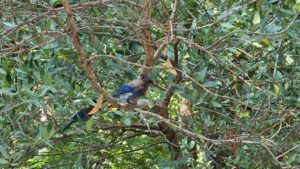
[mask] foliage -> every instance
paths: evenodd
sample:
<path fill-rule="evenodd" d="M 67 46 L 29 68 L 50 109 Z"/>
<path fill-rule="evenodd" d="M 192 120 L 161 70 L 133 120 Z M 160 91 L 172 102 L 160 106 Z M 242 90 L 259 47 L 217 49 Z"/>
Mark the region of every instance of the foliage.
<path fill-rule="evenodd" d="M 183 166 L 193 168 L 297 168 L 300 164 L 299 159 L 300 65 L 300 43 L 299 0 L 256 0 L 252 1 L 236 0 L 199 0 L 179 1 L 179 8 L 175 8 L 173 0 L 152 0 L 150 28 L 155 51 L 167 39 L 168 43 L 151 71 L 150 77 L 161 87 L 167 89 L 173 86 L 175 91 L 168 108 L 169 113 L 166 117 L 173 123 L 205 137 L 223 142 L 217 145 L 204 140 L 200 140 L 183 133 L 176 132 L 176 138 L 179 142 L 181 156 L 175 159 L 176 153 L 166 136 L 149 128 L 133 128 L 137 126 L 157 127 L 159 121 L 154 117 L 140 117 L 137 112 L 110 109 L 109 103 L 105 103 L 103 110 L 86 123 L 76 123 L 65 134 L 59 130 L 75 112 L 92 104 L 99 94 L 92 89 L 70 38 L 70 30 L 61 1 L 17 0 L 15 1 L 1 1 L 0 27 L 0 168 L 16 167 L 21 168 L 152 168 L 179 168 Z M 146 57 L 140 36 L 142 28 L 140 24 L 144 1 L 100 1 L 74 0 L 70 1 L 79 31 L 79 37 L 82 47 L 98 77 L 99 82 L 110 94 L 123 83 L 136 78 L 141 70 Z M 167 92 L 156 88 L 151 88 L 145 97 L 154 104 L 164 98 Z M 176 21 L 171 29 L 169 24 L 171 13 L 176 9 Z M 165 69 L 168 58 L 171 60 L 177 71 Z M 183 75 L 182 82 L 175 84 L 176 72 Z M 169 38 L 173 33 L 179 41 L 173 41 Z M 178 65 L 174 64 L 177 54 L 179 55 Z M 183 106 L 188 108 L 181 112 Z"/>

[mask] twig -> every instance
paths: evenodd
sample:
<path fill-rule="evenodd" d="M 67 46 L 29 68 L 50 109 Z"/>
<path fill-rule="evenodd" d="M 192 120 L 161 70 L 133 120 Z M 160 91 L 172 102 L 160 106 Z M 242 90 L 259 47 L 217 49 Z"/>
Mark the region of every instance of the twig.
<path fill-rule="evenodd" d="M 210 139 L 204 136 L 197 134 L 194 133 L 188 130 L 178 126 L 178 125 L 173 124 L 170 120 L 166 119 L 163 117 L 157 114 L 147 111 L 145 111 L 137 108 L 135 109 L 138 113 L 139 112 L 143 114 L 155 117 L 169 125 L 170 127 L 185 134 L 190 136 L 191 137 L 192 137 L 207 141 L 208 142 L 215 144 L 221 144 L 221 142 L 217 140 Z"/>
<path fill-rule="evenodd" d="M 291 151 L 299 147 L 300 147 L 300 144 L 297 145 L 290 149 L 280 155 L 275 158 L 278 159 L 284 156 Z"/>

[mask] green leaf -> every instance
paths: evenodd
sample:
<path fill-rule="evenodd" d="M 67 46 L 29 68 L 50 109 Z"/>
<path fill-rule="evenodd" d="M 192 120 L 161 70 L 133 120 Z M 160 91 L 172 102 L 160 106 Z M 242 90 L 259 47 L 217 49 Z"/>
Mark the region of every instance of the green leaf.
<path fill-rule="evenodd" d="M 223 27 L 231 29 L 229 28 L 235 28 L 232 24 L 226 23 L 223 23 L 219 24 Z"/>
<path fill-rule="evenodd" d="M 183 69 L 185 73 L 190 74 L 190 69 L 186 66 L 184 66 Z"/>
<path fill-rule="evenodd" d="M 12 91 L 6 88 L 2 89 L 0 89 L 0 95 L 3 94 L 3 95 L 14 96 L 20 94 L 18 92 L 12 93 L 14 92 L 10 92 Z"/>
<path fill-rule="evenodd" d="M 279 96 L 280 89 L 278 85 L 274 85 L 274 88 L 276 96 Z"/>
<path fill-rule="evenodd" d="M 127 117 L 123 120 L 123 123 L 126 125 L 130 125 L 131 123 L 131 118 Z"/>
<path fill-rule="evenodd" d="M 186 99 L 191 100 L 193 99 L 192 95 L 184 93 L 180 93 L 180 97 L 181 96 Z"/>
<path fill-rule="evenodd" d="M 222 106 L 222 105 L 216 102 L 211 102 L 213 107 L 221 108 Z"/>
<path fill-rule="evenodd" d="M 28 102 L 34 105 L 40 107 L 38 106 L 42 106 L 42 104 L 41 104 L 39 99 L 37 99 L 31 98 L 33 99 L 29 99 Z"/>
<path fill-rule="evenodd" d="M 0 164 L 5 165 L 3 164 L 8 164 L 8 161 L 4 159 L 0 158 Z"/>
<path fill-rule="evenodd" d="M 113 110 L 112 112 L 116 115 L 121 116 L 121 117 L 124 116 L 123 112 L 118 110 Z"/>
<path fill-rule="evenodd" d="M 47 139 L 50 139 L 55 133 L 55 129 L 51 124 L 50 122 L 47 129 L 48 135 Z"/>
<path fill-rule="evenodd" d="M 54 88 L 50 86 L 43 86 L 41 89 L 41 91 L 39 95 L 37 96 L 39 97 L 43 96 L 50 91 L 50 92 L 55 93 L 58 91 Z"/>
<path fill-rule="evenodd" d="M 228 48 L 226 49 L 237 55 L 241 54 L 240 53 L 237 49 L 233 48 Z"/>
<path fill-rule="evenodd" d="M 176 84 L 172 86 L 174 87 L 174 88 L 179 91 L 183 90 L 183 86 L 178 84 Z"/>
<path fill-rule="evenodd" d="M 45 67 L 45 70 L 43 74 L 42 75 L 42 79 L 45 85 L 46 84 L 51 84 L 52 82 L 52 78 L 50 73 Z"/>
<path fill-rule="evenodd" d="M 91 130 L 93 125 L 93 121 L 94 123 L 93 119 L 89 119 L 86 124 L 85 126 L 87 130 Z"/>
<path fill-rule="evenodd" d="M 270 25 L 266 26 L 266 30 L 268 33 L 272 33 L 277 32 L 283 29 L 282 28 L 282 27 L 275 24 L 271 24 L 273 23 L 269 24 Z"/>
<path fill-rule="evenodd" d="M 270 46 L 270 40 L 268 38 L 262 37 L 261 40 L 265 45 Z"/>
<path fill-rule="evenodd" d="M 247 97 L 248 99 L 254 96 L 254 93 L 249 93 L 246 95 L 246 99 Z"/>
<path fill-rule="evenodd" d="M 4 156 L 6 158 L 8 158 L 8 155 L 6 149 L 3 145 L 0 145 L 0 151 L 3 157 Z"/>
<path fill-rule="evenodd" d="M 282 78 L 283 76 L 283 74 L 279 71 L 277 69 L 276 77 L 275 77 L 277 80 Z"/>
<path fill-rule="evenodd" d="M 196 144 L 196 142 L 195 141 L 191 141 L 189 145 L 189 149 L 191 149 L 192 151 L 192 149 Z"/>
<path fill-rule="evenodd" d="M 298 31 L 294 30 L 291 30 L 287 31 L 288 35 L 292 38 L 293 38 L 298 41 L 300 41 L 299 35 Z"/>
<path fill-rule="evenodd" d="M 290 65 L 294 63 L 294 59 L 290 56 L 288 55 L 286 58 L 286 62 Z"/>
<path fill-rule="evenodd" d="M 296 11 L 299 12 L 300 10 L 300 3 L 297 3 L 294 5 L 293 6 L 292 8 Z"/>
<path fill-rule="evenodd" d="M 260 48 L 264 47 L 262 45 L 257 42 L 252 42 L 251 44 L 256 47 Z"/>
<path fill-rule="evenodd" d="M 5 70 L 1 68 L 0 69 L 0 74 L 6 75 L 7 74 Z"/>
<path fill-rule="evenodd" d="M 27 72 L 24 71 L 20 69 L 16 68 L 15 70 L 19 73 L 21 73 L 27 75 Z"/>
<path fill-rule="evenodd" d="M 15 23 L 11 22 L 3 22 L 1 23 L 10 28 L 13 28 L 17 26 Z"/>
<path fill-rule="evenodd" d="M 48 134 L 47 128 L 45 127 L 41 124 L 39 126 L 39 133 L 40 139 L 45 140 L 47 139 L 49 135 Z"/>
<path fill-rule="evenodd" d="M 208 81 L 206 82 L 202 85 L 208 88 L 211 88 L 219 86 L 220 86 L 223 84 L 219 81 L 214 82 L 216 81 Z"/>
<path fill-rule="evenodd" d="M 205 78 L 207 71 L 207 67 L 203 68 L 198 74 L 198 78 L 197 79 L 201 82 L 203 82 Z"/>
<path fill-rule="evenodd" d="M 253 24 L 259 24 L 261 21 L 260 14 L 258 10 L 254 12 L 256 13 L 255 14 L 253 20 Z"/>
<path fill-rule="evenodd" d="M 82 165 L 82 154 L 80 153 L 77 158 L 75 165 L 75 168 L 78 169 L 82 169 L 83 168 Z"/>
<path fill-rule="evenodd" d="M 267 0 L 258 0 L 256 4 L 256 8 L 261 8 L 261 7 L 265 2 Z"/>

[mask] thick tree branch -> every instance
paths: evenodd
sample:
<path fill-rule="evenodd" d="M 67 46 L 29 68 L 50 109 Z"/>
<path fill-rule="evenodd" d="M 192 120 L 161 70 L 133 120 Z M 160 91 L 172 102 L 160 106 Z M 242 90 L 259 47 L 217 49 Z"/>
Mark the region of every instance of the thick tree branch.
<path fill-rule="evenodd" d="M 133 124 L 131 125 L 111 125 L 107 126 L 97 125 L 96 128 L 103 130 L 116 130 L 120 129 L 124 130 L 129 129 L 136 129 L 145 130 L 149 130 L 150 127 L 150 130 L 157 130 L 158 132 L 159 128 L 158 126 L 149 126 L 143 125 Z"/>
<path fill-rule="evenodd" d="M 143 8 L 142 12 L 141 23 L 142 30 L 140 35 L 142 39 L 142 43 L 144 50 L 145 54 L 145 58 L 144 65 L 147 67 L 152 67 L 155 63 L 154 53 L 153 48 L 153 43 L 151 38 L 150 25 L 151 4 L 151 0 L 144 0 Z M 149 75 L 151 69 L 147 68 L 144 68 L 141 74 L 141 75 L 148 76 L 148 73 Z"/>
<path fill-rule="evenodd" d="M 110 97 L 108 93 L 97 84 L 96 77 L 94 72 L 91 67 L 90 62 L 88 62 L 86 57 L 81 46 L 81 44 L 78 37 L 78 28 L 73 16 L 72 10 L 70 6 L 67 1 L 68 0 L 62 0 L 64 8 L 66 11 L 68 23 L 70 27 L 71 31 L 71 36 L 72 42 L 78 54 L 85 72 L 94 90 L 98 92 L 103 94 L 106 97 L 104 98 L 108 98 Z"/>

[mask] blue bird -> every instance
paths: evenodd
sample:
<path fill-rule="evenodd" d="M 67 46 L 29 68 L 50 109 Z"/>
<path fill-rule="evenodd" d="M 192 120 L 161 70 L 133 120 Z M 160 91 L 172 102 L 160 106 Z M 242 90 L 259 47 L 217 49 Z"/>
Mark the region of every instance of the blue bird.
<path fill-rule="evenodd" d="M 123 85 L 112 95 L 113 97 L 118 98 L 122 100 L 126 100 L 128 104 L 129 103 L 133 104 L 137 102 L 138 98 L 144 95 L 148 89 L 148 88 L 150 85 L 154 85 L 154 83 L 150 78 L 142 76 L 140 79 L 134 80 L 128 83 Z"/>
<path fill-rule="evenodd" d="M 134 104 L 137 102 L 138 98 L 144 95 L 148 89 L 149 85 L 153 85 L 155 86 L 153 81 L 148 77 L 141 76 L 141 78 L 132 81 L 128 83 L 123 85 L 118 89 L 116 91 L 112 96 L 119 99 L 128 101 L 127 102 L 127 103 Z M 73 116 L 69 124 L 64 127 L 63 130 L 64 131 L 69 128 L 72 124 L 80 120 L 83 121 L 88 121 L 93 114 L 89 114 L 94 107 L 92 106 L 93 107 L 86 108 L 79 111 Z M 96 105 L 99 105 L 98 102 L 102 103 L 102 99 L 99 97 Z M 100 103 L 100 108 L 96 110 L 101 110 L 101 105 Z"/>

